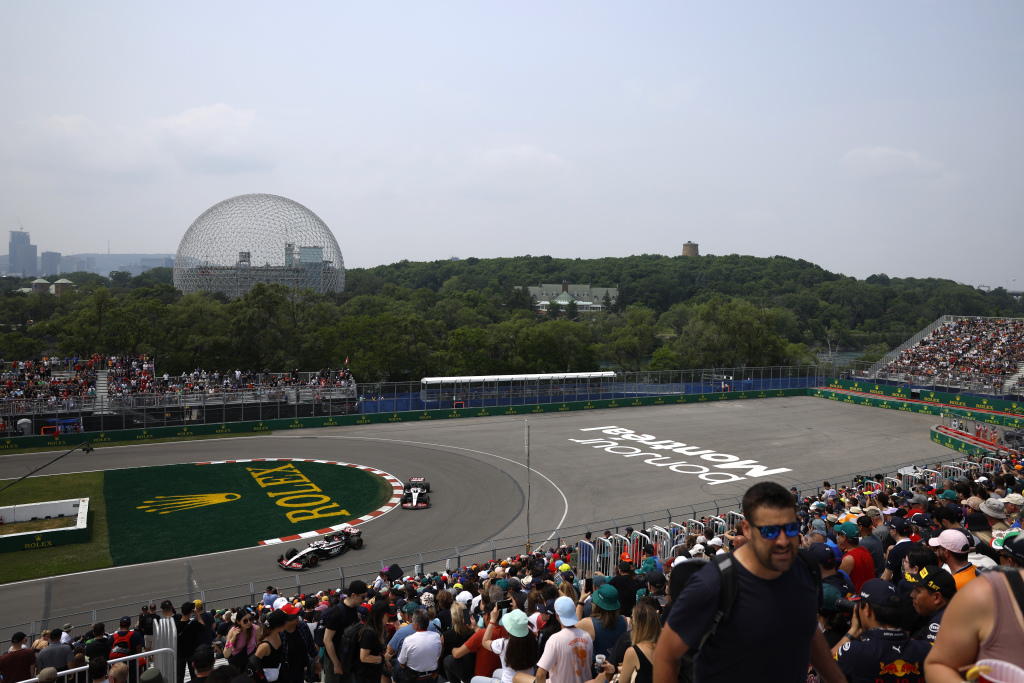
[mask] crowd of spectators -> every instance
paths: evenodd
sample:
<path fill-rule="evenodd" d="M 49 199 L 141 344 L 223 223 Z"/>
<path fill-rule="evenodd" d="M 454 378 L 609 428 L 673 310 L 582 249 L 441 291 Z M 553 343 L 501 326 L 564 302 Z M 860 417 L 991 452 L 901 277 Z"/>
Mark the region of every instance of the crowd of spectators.
<path fill-rule="evenodd" d="M 335 388 L 355 388 L 355 383 L 347 364 L 341 370 L 326 368 L 314 373 L 301 373 L 296 369 L 286 373 L 275 373 L 267 369 L 259 371 L 235 369 L 226 371 L 197 369 L 180 375 L 156 374 L 154 360 L 145 356 L 135 357 L 112 357 L 108 358 L 108 377 L 107 392 L 110 397 L 119 398 L 141 395 L 153 395 L 168 398 L 222 395 L 230 396 L 245 392 L 254 392 L 269 398 L 284 398 L 287 390 L 291 388 L 307 388 L 321 394 Z"/>
<path fill-rule="evenodd" d="M 1001 388 L 1006 380 L 1017 372 L 1019 363 L 1024 362 L 1024 321 L 986 318 L 962 318 L 939 327 L 913 347 L 906 350 L 880 371 L 892 375 L 912 375 L 919 381 L 942 383 L 974 382 Z"/>
<path fill-rule="evenodd" d="M 995 659 L 1024 667 L 1024 631 L 1016 606 L 1024 608 L 1023 465 L 1008 459 L 987 476 L 969 468 L 961 477 L 903 489 L 879 475 L 839 487 L 826 481 L 813 496 L 769 482 L 756 484 L 744 495 L 739 523 L 719 534 L 694 530 L 667 541 L 672 550 L 649 541 L 659 535 L 627 527 L 616 548 L 617 555 L 605 564 L 600 549 L 612 544 L 583 540 L 441 572 L 408 574 L 393 564 L 368 583 L 357 580 L 335 590 L 289 595 L 270 585 L 257 604 L 209 610 L 200 602 L 146 604 L 137 617 L 124 616 L 112 633 L 101 623 L 75 634 L 70 625 L 43 633 L 35 643 L 19 632 L 0 662 L 2 683 L 18 683 L 36 674 L 50 680 L 76 665 L 90 667 L 74 683 L 112 679 L 120 683 L 182 683 L 185 677 L 215 683 L 312 683 L 428 683 L 442 679 L 454 683 L 572 683 L 706 681 L 773 680 L 952 681 L 977 661 Z M 177 681 L 164 681 L 144 653 L 153 646 L 154 623 L 172 619 L 177 635 Z M 108 668 L 109 658 L 139 654 L 122 669 Z"/>
<path fill-rule="evenodd" d="M 61 403 L 65 408 L 77 406 L 82 398 L 94 396 L 96 389 L 96 374 L 101 361 L 99 355 L 88 358 L 69 358 L 62 360 L 55 357 L 44 357 L 40 360 L 14 361 L 9 363 L 0 358 L 0 403 L 14 407 L 25 401 L 45 401 L 51 404 Z"/>

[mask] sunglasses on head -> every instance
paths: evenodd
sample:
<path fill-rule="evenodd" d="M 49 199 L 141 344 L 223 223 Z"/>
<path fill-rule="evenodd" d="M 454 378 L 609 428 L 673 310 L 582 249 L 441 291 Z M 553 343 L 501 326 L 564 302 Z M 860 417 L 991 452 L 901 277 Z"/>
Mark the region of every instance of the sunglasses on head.
<path fill-rule="evenodd" d="M 788 538 L 796 537 L 800 534 L 801 522 L 792 522 L 782 525 L 770 525 L 758 526 L 751 524 L 749 525 L 758 531 L 762 538 L 766 540 L 773 540 L 777 538 L 782 530 Z"/>

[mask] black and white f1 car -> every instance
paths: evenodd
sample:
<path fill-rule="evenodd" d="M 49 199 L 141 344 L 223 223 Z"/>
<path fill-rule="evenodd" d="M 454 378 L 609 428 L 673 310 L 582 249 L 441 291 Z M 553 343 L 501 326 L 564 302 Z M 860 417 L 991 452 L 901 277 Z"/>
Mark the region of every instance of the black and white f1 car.
<path fill-rule="evenodd" d="M 306 549 L 299 551 L 295 548 L 291 548 L 283 555 L 279 557 L 278 563 L 282 568 L 290 570 L 299 570 L 317 566 L 320 560 L 337 556 L 351 549 L 358 549 L 362 547 L 361 530 L 347 525 L 341 531 L 326 535 L 321 539 L 310 543 Z"/>
<path fill-rule="evenodd" d="M 406 509 L 422 509 L 430 507 L 429 491 L 430 493 L 430 484 L 421 477 L 412 477 L 404 486 L 404 492 L 401 501 L 401 506 Z"/>

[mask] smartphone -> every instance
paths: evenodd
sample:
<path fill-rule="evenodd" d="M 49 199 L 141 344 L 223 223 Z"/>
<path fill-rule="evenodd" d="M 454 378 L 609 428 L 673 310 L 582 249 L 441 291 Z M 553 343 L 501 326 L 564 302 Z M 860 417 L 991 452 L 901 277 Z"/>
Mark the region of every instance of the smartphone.
<path fill-rule="evenodd" d="M 589 593 L 593 593 L 593 578 L 586 578 L 585 581 L 585 592 Z"/>
<path fill-rule="evenodd" d="M 508 599 L 497 602 L 497 609 L 504 611 L 511 609 L 512 605 L 512 599 Z"/>

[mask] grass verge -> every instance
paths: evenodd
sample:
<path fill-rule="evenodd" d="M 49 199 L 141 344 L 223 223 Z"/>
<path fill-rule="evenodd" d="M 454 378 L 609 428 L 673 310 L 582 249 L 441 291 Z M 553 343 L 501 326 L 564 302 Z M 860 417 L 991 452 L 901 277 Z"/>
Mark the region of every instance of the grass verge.
<path fill-rule="evenodd" d="M 0 574 L 0 583 L 4 583 L 108 567 L 112 565 L 110 551 L 105 499 L 103 494 L 104 472 L 84 473 L 30 477 L 0 494 L 0 505 L 8 505 L 87 497 L 91 500 L 88 518 L 89 540 L 85 543 L 4 553 L 0 558 L 4 570 Z M 10 480 L 0 481 L 0 487 L 6 485 Z"/>

